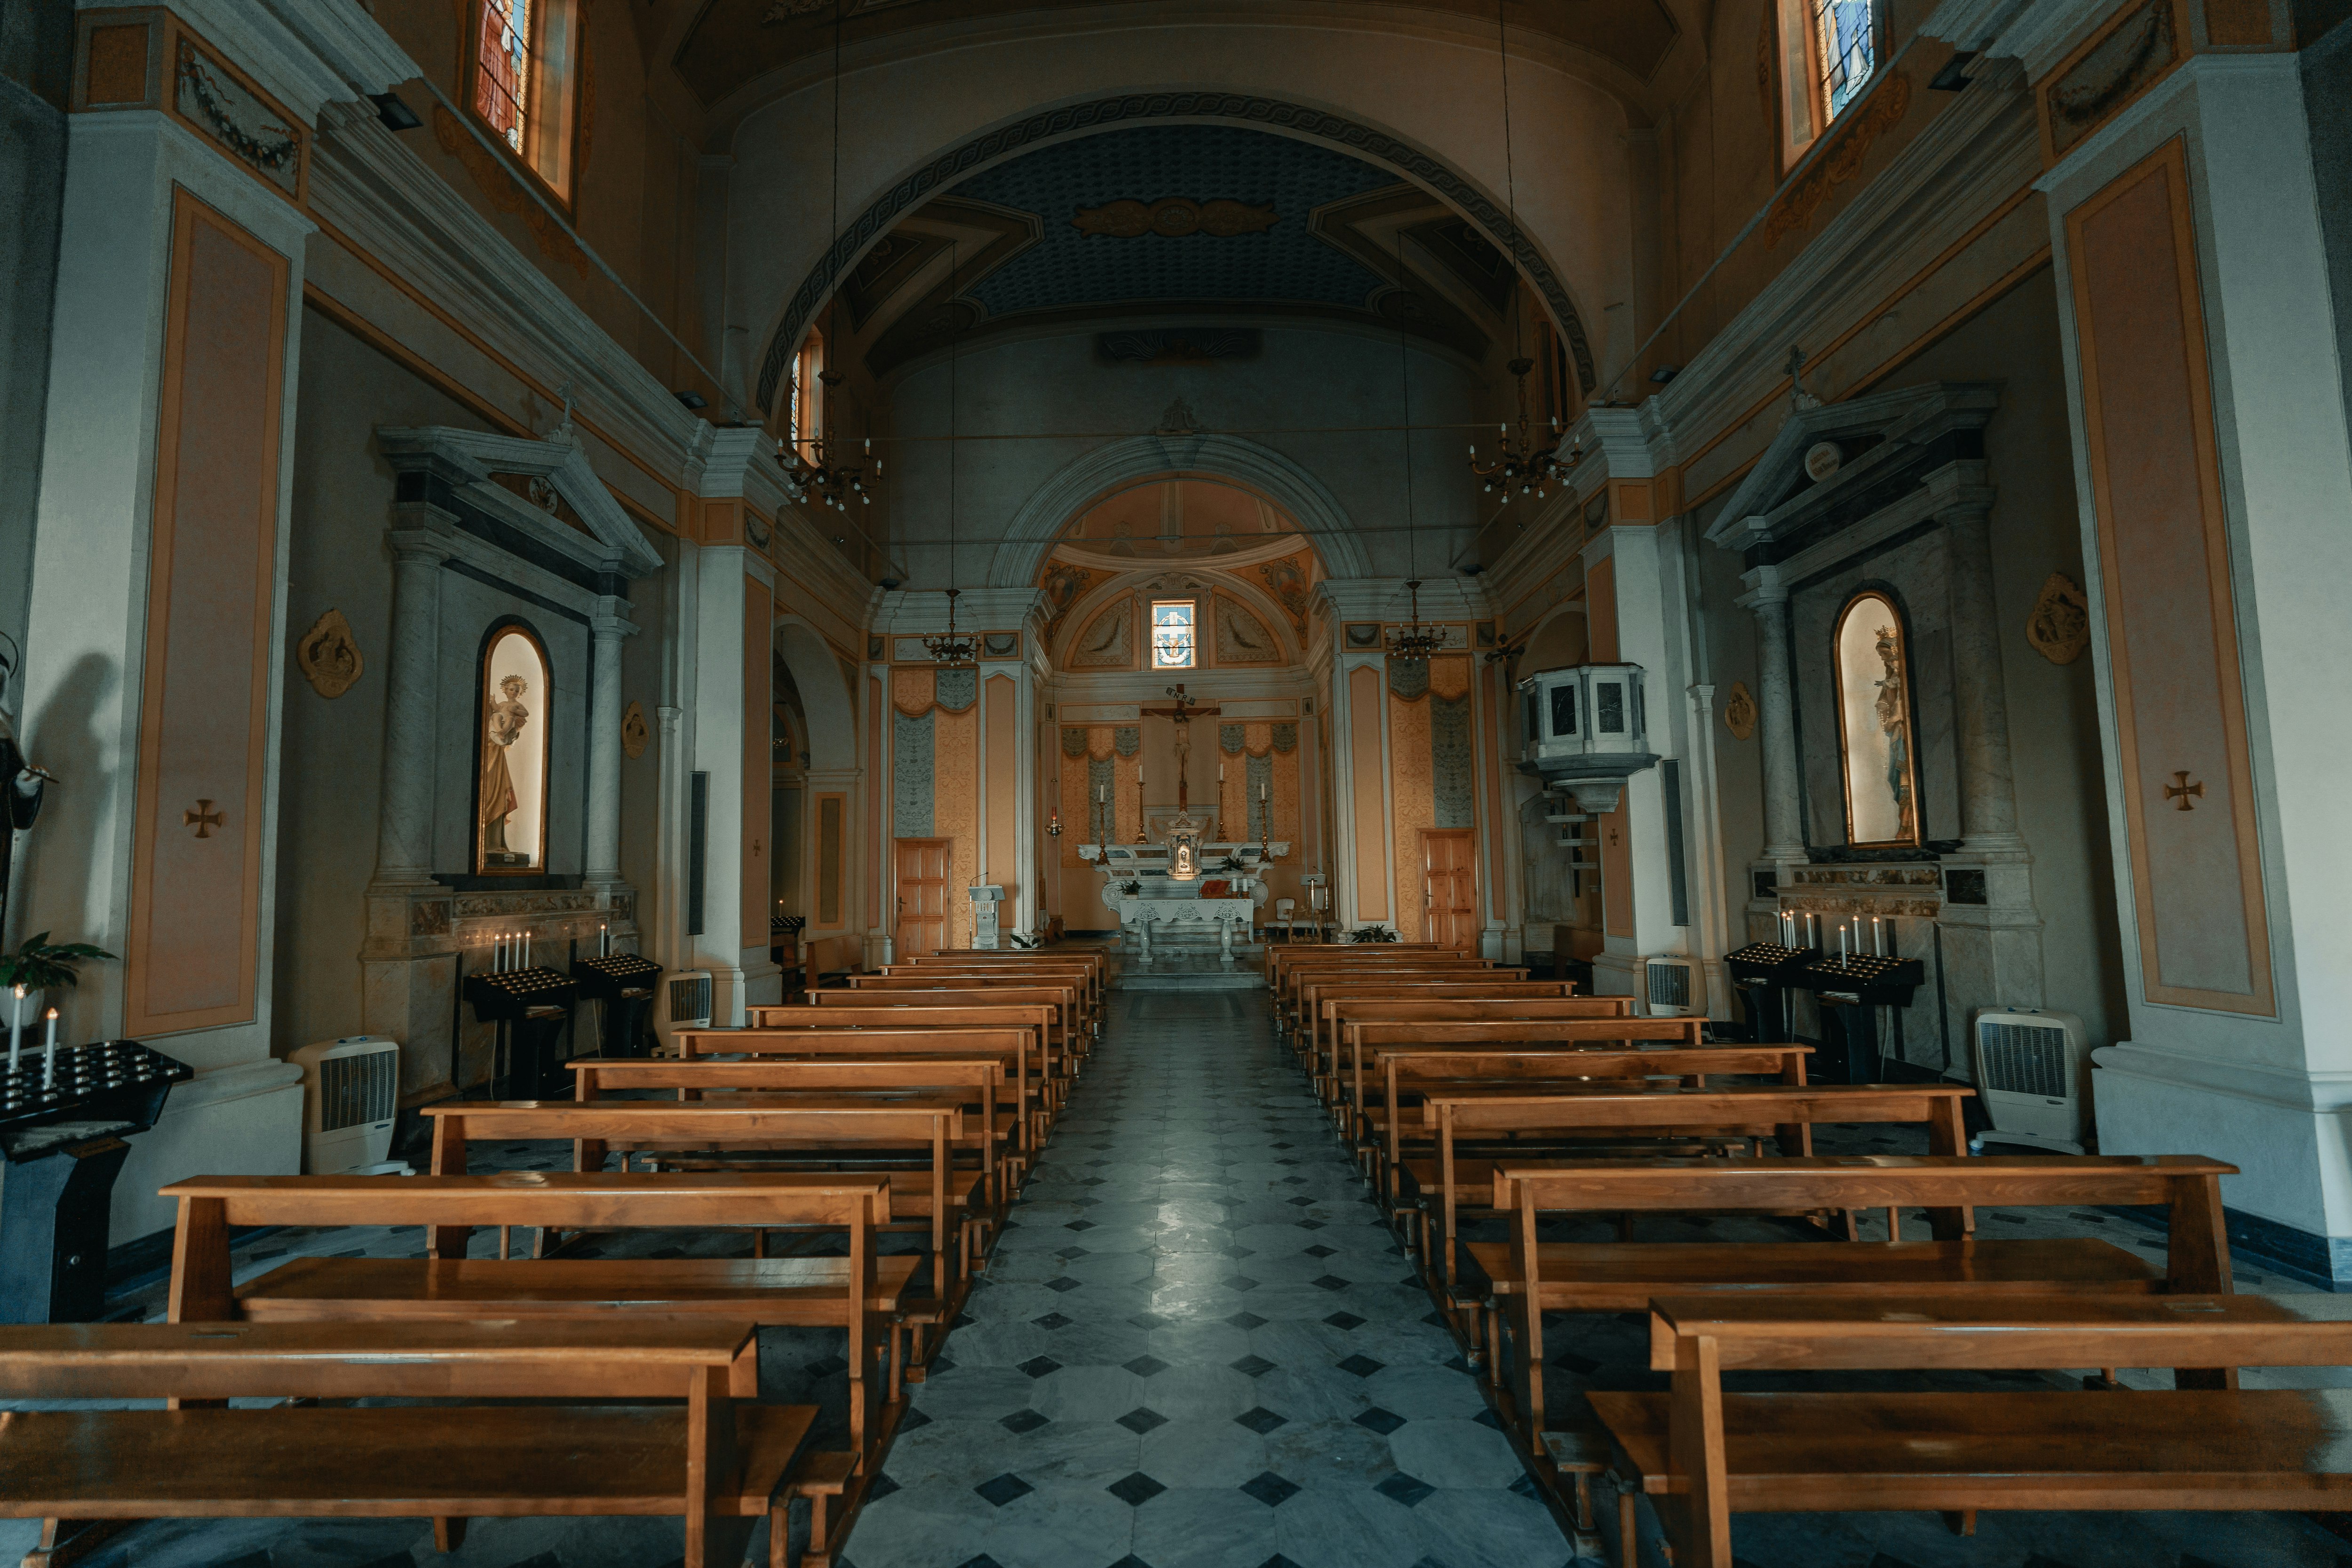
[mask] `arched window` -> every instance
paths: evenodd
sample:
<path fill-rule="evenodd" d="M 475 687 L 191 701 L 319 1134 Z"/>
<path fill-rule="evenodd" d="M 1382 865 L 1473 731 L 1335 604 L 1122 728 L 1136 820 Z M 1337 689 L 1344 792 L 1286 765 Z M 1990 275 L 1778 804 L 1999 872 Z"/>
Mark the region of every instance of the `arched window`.
<path fill-rule="evenodd" d="M 1916 742 L 1910 703 L 1907 641 L 1900 611 L 1885 594 L 1866 590 L 1849 602 L 1837 621 L 1832 651 L 1838 684 L 1842 773 L 1845 799 L 1847 841 L 1855 846 L 1916 845 L 1920 840 L 1916 784 Z"/>
<path fill-rule="evenodd" d="M 539 638 L 522 625 L 509 623 L 492 630 L 480 659 L 480 736 L 476 816 L 477 874 L 538 875 L 545 871 L 551 697 L 547 658 Z"/>
<path fill-rule="evenodd" d="M 1880 39 L 1879 12 L 1884 0 L 1777 0 L 1780 63 L 1783 166 L 1792 164 L 1866 87 L 1878 65 Z"/>
<path fill-rule="evenodd" d="M 817 440 L 824 433 L 823 426 L 825 354 L 822 332 L 811 327 L 795 359 L 788 392 L 786 417 L 788 441 L 804 463 L 814 465 L 818 460 Z"/>
<path fill-rule="evenodd" d="M 472 103 L 475 114 L 561 201 L 570 202 L 577 147 L 582 7 L 579 0 L 475 0 Z"/>

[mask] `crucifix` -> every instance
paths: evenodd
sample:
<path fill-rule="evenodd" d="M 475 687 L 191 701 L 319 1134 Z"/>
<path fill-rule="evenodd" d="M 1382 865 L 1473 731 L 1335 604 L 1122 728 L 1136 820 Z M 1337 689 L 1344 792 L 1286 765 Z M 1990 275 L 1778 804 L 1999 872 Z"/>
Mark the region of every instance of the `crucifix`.
<path fill-rule="evenodd" d="M 1217 717 L 1222 709 L 1213 704 L 1204 705 L 1188 697 L 1185 684 L 1180 683 L 1165 689 L 1172 701 L 1170 706 L 1139 708 L 1139 715 L 1171 718 L 1175 725 L 1174 752 L 1177 771 L 1179 812 L 1186 812 L 1189 806 L 1188 763 L 1190 749 L 1189 731 L 1191 721 L 1195 716 Z"/>
<path fill-rule="evenodd" d="M 1799 411 L 1820 406 L 1820 398 L 1805 389 L 1802 377 L 1807 357 L 1800 345 L 1792 345 L 1784 371 L 1791 379 L 1791 407 Z"/>

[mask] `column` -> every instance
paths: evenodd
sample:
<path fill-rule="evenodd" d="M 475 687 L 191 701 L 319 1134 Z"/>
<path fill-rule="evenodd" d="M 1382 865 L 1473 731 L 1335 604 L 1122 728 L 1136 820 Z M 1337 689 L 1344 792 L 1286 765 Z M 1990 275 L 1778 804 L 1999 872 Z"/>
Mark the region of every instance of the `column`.
<path fill-rule="evenodd" d="M 2000 642 L 2002 625 L 1995 599 L 1989 539 L 1989 517 L 1994 492 L 1968 481 L 1970 464 L 1955 464 L 1928 477 L 1946 536 L 1961 815 L 1966 851 L 1971 855 L 2022 853 L 2023 844 L 2018 834 Z"/>
<path fill-rule="evenodd" d="M 624 639 L 639 629 L 625 616 L 628 601 L 606 595 L 590 620 L 593 677 L 590 700 L 589 772 L 583 881 L 604 894 L 622 881 L 620 864 L 620 829 L 623 696 L 622 660 Z"/>
<path fill-rule="evenodd" d="M 1790 655 L 1787 588 L 1775 566 L 1760 566 L 1743 574 L 1749 590 L 1736 602 L 1752 610 L 1758 618 L 1759 718 L 1766 840 L 1760 858 L 1776 863 L 1802 862 L 1807 856 L 1799 803 L 1799 767 L 1793 711 L 1793 686 Z"/>
<path fill-rule="evenodd" d="M 1601 862 L 1603 951 L 1594 957 L 1594 988 L 1599 994 L 1644 995 L 1643 958 L 1689 952 L 1688 929 L 1675 922 L 1671 882 L 1677 871 L 1669 846 L 1665 770 L 1654 763 L 1628 776 L 1616 810 L 1595 817 Z M 1658 527 L 1646 523 L 1613 526 L 1586 549 L 1590 662 L 1634 664 L 1643 669 L 1647 743 L 1653 752 L 1672 754 L 1676 750 L 1670 710 L 1679 663 L 1668 644 L 1667 617 L 1684 613 L 1667 595 Z"/>
<path fill-rule="evenodd" d="M 436 664 L 441 572 L 449 549 L 445 536 L 452 522 L 447 514 L 421 501 L 396 506 L 401 524 L 389 534 L 395 560 L 391 647 L 387 651 L 385 742 L 382 773 L 378 856 L 373 885 L 380 889 L 431 885 L 438 686 Z"/>

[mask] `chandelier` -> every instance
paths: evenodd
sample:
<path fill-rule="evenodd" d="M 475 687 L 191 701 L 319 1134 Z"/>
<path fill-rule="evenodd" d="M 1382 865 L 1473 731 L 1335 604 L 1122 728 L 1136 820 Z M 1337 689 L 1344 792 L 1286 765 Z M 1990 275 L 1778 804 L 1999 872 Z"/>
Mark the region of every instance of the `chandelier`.
<path fill-rule="evenodd" d="M 1507 362 L 1507 369 L 1516 377 L 1517 416 L 1516 436 L 1509 421 L 1498 422 L 1498 456 L 1482 463 L 1475 443 L 1469 444 L 1469 466 L 1473 476 L 1481 479 L 1486 493 L 1502 489 L 1502 505 L 1507 506 L 1514 491 L 1543 499 L 1547 486 L 1556 483 L 1583 460 L 1580 447 L 1563 458 L 1557 451 L 1561 428 L 1557 415 L 1550 417 L 1549 439 L 1539 446 L 1529 431 L 1526 379 L 1535 362 L 1522 353 Z M 1507 231 L 1505 247 L 1513 268 L 1509 312 L 1509 328 L 1515 349 L 1519 348 L 1519 298 L 1524 287 L 1519 269 L 1508 87 L 1507 37 L 1504 16 L 1498 1 L 1498 54 L 1502 73 L 1501 96 L 1502 127 L 1506 151 Z"/>
<path fill-rule="evenodd" d="M 1508 421 L 1498 425 L 1500 453 L 1490 461 L 1481 462 L 1475 443 L 1469 447 L 1469 465 L 1473 475 L 1484 480 L 1483 489 L 1491 492 L 1500 486 L 1506 506 L 1514 491 L 1543 498 L 1546 486 L 1559 482 L 1584 459 L 1580 446 L 1563 457 L 1557 451 L 1560 423 L 1556 416 L 1550 420 L 1551 437 L 1549 443 L 1539 447 L 1529 436 L 1526 380 L 1534 362 L 1521 356 L 1509 362 L 1507 367 L 1517 380 L 1517 416 L 1516 437 Z"/>
<path fill-rule="evenodd" d="M 953 668 L 970 665 L 975 661 L 976 640 L 968 636 L 959 637 L 955 628 L 956 601 L 960 595 L 960 589 L 950 587 L 945 591 L 948 603 L 948 626 L 945 634 L 926 635 L 922 639 L 926 654 L 941 667 Z"/>
<path fill-rule="evenodd" d="M 1418 590 L 1422 583 L 1416 578 L 1407 582 L 1411 604 L 1410 621 L 1399 629 L 1391 647 L 1391 657 L 1412 661 L 1425 661 L 1443 649 L 1446 642 L 1443 626 L 1423 622 L 1418 610 Z"/>
<path fill-rule="evenodd" d="M 853 497 L 862 505 L 871 505 L 870 488 L 880 480 L 884 465 L 874 455 L 870 436 L 864 440 L 862 452 L 848 457 L 835 453 L 826 430 L 832 421 L 833 391 L 845 382 L 845 376 L 827 363 L 815 378 L 825 390 L 818 406 L 819 431 L 806 441 L 803 454 L 791 433 L 778 444 L 777 458 L 783 469 L 786 493 L 796 505 L 814 501 L 847 513 Z M 833 82 L 833 126 L 831 218 L 834 245 L 841 243 L 838 216 L 842 51 L 841 17 L 837 10 L 835 26 Z M 828 361 L 838 338 L 835 335 L 836 291 L 827 299 L 824 342 Z"/>

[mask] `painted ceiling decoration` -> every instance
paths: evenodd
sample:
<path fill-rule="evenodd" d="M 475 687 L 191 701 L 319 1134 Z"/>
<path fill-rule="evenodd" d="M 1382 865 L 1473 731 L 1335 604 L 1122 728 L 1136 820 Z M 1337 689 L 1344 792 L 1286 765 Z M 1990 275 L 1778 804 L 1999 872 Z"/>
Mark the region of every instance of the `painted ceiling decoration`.
<path fill-rule="evenodd" d="M 1202 234 L 1222 237 L 1266 232 L 1279 221 L 1274 208 L 1225 198 L 1199 202 L 1181 197 L 1164 197 L 1150 202 L 1126 198 L 1097 207 L 1080 207 L 1071 225 L 1085 235 L 1125 238 L 1153 235 L 1173 238 Z"/>
<path fill-rule="evenodd" d="M 1590 342 L 1574 303 L 1534 245 L 1483 192 L 1419 150 L 1370 128 L 1317 109 L 1240 93 L 1176 92 L 1125 95 L 1041 111 L 948 151 L 904 179 L 849 221 L 793 293 L 764 355 L 755 400 L 771 411 L 802 335 L 845 270 L 900 221 L 950 187 L 979 203 L 1040 213 L 1007 195 L 1054 200 L 1064 214 L 1123 187 L 1218 189 L 1304 216 L 1328 203 L 1378 198 L 1401 175 L 1453 206 L 1484 235 L 1507 238 L 1524 274 L 1559 322 L 1580 384 L 1589 395 L 1598 383 Z M 1381 289 L 1383 276 L 1300 217 L 1279 217 L 1270 229 L 1202 247 L 1194 238 L 1149 235 L 1086 254 L 1090 237 L 1057 220 L 1028 246 L 964 291 L 992 315 L 1037 299 L 1066 306 L 1151 299 L 1208 300 L 1254 298 L 1360 310 Z M 1169 121 L 1191 122 L 1180 146 L 1213 130 L 1258 135 L 1288 153 L 1266 160 L 1258 187 L 1237 185 L 1222 167 L 1208 166 L 1199 184 L 1158 167 L 1119 163 L 1120 147 L 1088 153 L 1087 145 L 1125 128 L 1171 129 Z M 1152 294 L 1150 282 L 1163 276 L 1160 247 L 1189 247 L 1213 258 L 1235 258 L 1213 284 L 1170 268 L 1165 274 L 1191 293 Z M 1032 147 L 1045 154 L 1066 146 L 1074 151 L 1026 169 L 1032 159 L 1010 156 Z M 1100 258 L 1130 252 L 1141 265 L 1107 264 Z M 1282 291 L 1212 295 L 1209 287 Z M 1408 291 L 1389 290 L 1402 317 Z"/>
<path fill-rule="evenodd" d="M 706 107 L 713 106 L 781 68 L 832 49 L 836 0 L 670 0 L 698 11 L 673 58 L 680 79 Z M 1510 0 L 1507 10 L 1510 26 L 1589 51 L 1645 82 L 1653 79 L 1682 31 L 1674 11 L 1705 15 L 1685 0 Z M 1049 12 L 1097 5 L 1100 0 L 847 0 L 841 35 L 851 47 L 917 32 L 1021 12 Z M 1457 16 L 1491 36 L 1496 14 L 1492 0 L 1417 0 L 1406 9 Z M 633 12 L 662 0 L 632 0 Z"/>

